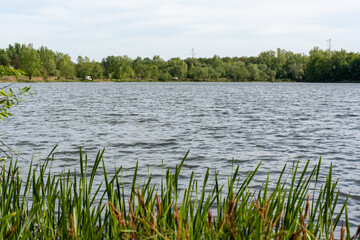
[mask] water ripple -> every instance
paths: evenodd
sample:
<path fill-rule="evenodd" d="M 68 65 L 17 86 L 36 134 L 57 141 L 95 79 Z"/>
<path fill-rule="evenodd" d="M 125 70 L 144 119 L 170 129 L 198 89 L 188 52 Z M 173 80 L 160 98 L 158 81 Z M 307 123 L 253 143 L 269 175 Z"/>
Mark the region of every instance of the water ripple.
<path fill-rule="evenodd" d="M 360 174 L 359 158 L 360 154 L 360 84 L 262 83 L 40 83 L 32 85 L 32 90 L 35 94 L 27 97 L 25 102 L 13 109 L 14 117 L 6 121 L 2 135 L 3 140 L 21 153 L 19 160 L 20 167 L 26 170 L 32 156 L 36 159 L 45 157 L 55 145 L 59 143 L 52 169 L 56 175 L 64 169 L 78 168 L 80 147 L 89 155 L 89 165 L 99 149 L 106 148 L 104 158 L 110 173 L 116 167 L 122 166 L 126 186 L 130 184 L 136 162 L 139 163 L 139 178 L 144 179 L 151 172 L 155 183 L 160 181 L 162 170 L 179 164 L 186 152 L 190 149 L 190 154 L 183 167 L 182 184 L 186 184 L 192 172 L 201 180 L 207 168 L 220 170 L 219 181 L 226 183 L 234 164 L 240 166 L 240 173 L 244 176 L 262 161 L 262 165 L 252 186 L 255 190 L 261 187 L 269 171 L 276 176 L 285 164 L 290 166 L 299 159 L 302 166 L 308 159 L 313 166 L 322 157 L 324 175 L 332 162 L 334 167 L 334 179 L 340 179 L 339 186 L 343 199 L 350 191 L 349 208 L 352 224 L 360 222 Z M 97 181 L 103 177 L 99 168 Z M 15 84 L 21 87 L 27 84 Z"/>

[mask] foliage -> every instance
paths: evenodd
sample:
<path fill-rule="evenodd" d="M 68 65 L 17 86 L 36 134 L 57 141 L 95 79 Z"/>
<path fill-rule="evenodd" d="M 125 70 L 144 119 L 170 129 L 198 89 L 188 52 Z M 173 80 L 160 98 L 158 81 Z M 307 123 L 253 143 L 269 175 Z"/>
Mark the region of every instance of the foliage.
<path fill-rule="evenodd" d="M 184 61 L 179 58 L 173 58 L 169 61 L 168 66 L 169 64 L 168 72 L 174 77 L 184 77 L 187 71 L 188 67 Z"/>
<path fill-rule="evenodd" d="M 147 57 L 143 58 L 139 57 L 132 59 L 127 56 L 107 56 L 100 62 L 95 61 L 86 56 L 78 56 L 76 65 L 71 59 L 70 55 L 59 52 L 55 52 L 43 46 L 36 50 L 31 44 L 27 45 L 16 43 L 5 49 L 0 49 L 0 64 L 5 66 L 9 64 L 16 69 L 23 69 L 30 79 L 34 76 L 40 76 L 44 78 L 57 76 L 62 78 L 71 79 L 78 78 L 84 80 L 88 75 L 95 79 L 124 80 L 152 80 L 169 81 L 175 79 L 197 81 L 219 80 L 242 81 L 272 81 L 286 79 L 294 81 L 333 82 L 343 82 L 360 81 L 360 73 L 359 62 L 360 54 L 343 50 L 337 51 L 322 50 L 316 47 L 309 51 L 308 55 L 301 53 L 295 53 L 282 49 L 263 51 L 258 56 L 246 57 L 222 57 L 215 55 L 210 58 L 189 58 L 185 59 L 175 58 L 166 61 L 157 55 L 152 58 Z"/>
<path fill-rule="evenodd" d="M 15 69 L 15 68 L 11 66 L 5 67 L 7 66 L 0 66 L 0 77 L 1 77 L 5 75 L 12 75 L 16 77 L 19 77 L 22 73 L 23 75 L 23 72 Z"/>
<path fill-rule="evenodd" d="M 92 70 L 92 68 L 90 60 L 88 57 L 85 57 L 79 56 L 77 60 L 78 62 L 76 68 L 77 66 L 77 77 L 84 79 L 91 74 Z"/>
<path fill-rule="evenodd" d="M 215 170 L 213 183 L 210 183 L 210 169 L 207 170 L 201 186 L 192 173 L 185 188 L 181 191 L 179 179 L 186 156 L 174 169 L 168 169 L 162 179 L 160 185 L 152 185 L 150 175 L 142 185 L 138 185 L 138 164 L 136 164 L 131 185 L 126 185 L 122 180 L 120 167 L 108 173 L 103 156 L 104 151 L 99 152 L 94 162 L 90 164 L 86 156 L 80 151 L 79 169 L 52 175 L 51 166 L 55 156 L 51 153 L 40 165 L 30 164 L 28 172 L 22 180 L 17 162 L 13 157 L 1 170 L 0 183 L 0 235 L 14 239 L 24 238 L 41 239 L 166 239 L 334 239 L 334 233 L 345 213 L 345 224 L 341 229 L 341 239 L 345 239 L 345 233 L 350 236 L 349 222 L 346 205 L 347 199 L 339 206 L 339 192 L 336 188 L 337 182 L 332 180 L 332 166 L 330 166 L 324 186 L 319 186 L 321 160 L 311 169 L 308 161 L 301 171 L 298 162 L 293 165 L 289 174 L 284 167 L 274 187 L 270 187 L 269 175 L 260 191 L 255 192 L 250 189 L 252 180 L 260 166 L 243 178 L 239 172 L 239 165 L 229 177 L 227 185 L 220 185 L 218 180 L 219 172 Z M 103 181 L 95 187 L 95 175 L 103 177 Z M 355 238 L 359 239 L 357 232 Z"/>
<path fill-rule="evenodd" d="M 29 78 L 30 81 L 34 75 L 38 75 L 41 65 L 39 52 L 35 50 L 31 44 L 27 46 L 23 45 L 22 51 L 20 57 L 20 68 L 24 71 L 25 71 Z"/>
<path fill-rule="evenodd" d="M 27 95 L 25 94 L 29 93 L 30 87 L 25 87 L 21 89 L 19 89 L 16 94 L 10 87 L 7 91 L 5 89 L 8 87 L 5 87 L 1 89 L 0 94 L 0 120 L 4 120 L 10 116 L 12 116 L 12 115 L 9 111 L 14 105 L 18 105 L 18 103 L 24 100 L 20 97 Z M 23 72 L 13 69 L 15 68 L 9 67 L 1 67 L 0 65 L 0 77 L 4 75 L 15 75 L 17 78 Z"/>
<path fill-rule="evenodd" d="M 315 48 L 310 51 L 309 61 L 306 65 L 305 72 L 305 80 L 311 81 L 324 82 L 339 82 L 360 81 L 360 69 L 356 66 L 360 55 L 351 52 L 349 53 L 344 50 L 338 51 L 320 50 L 319 48 Z"/>
<path fill-rule="evenodd" d="M 71 60 L 71 57 L 67 54 L 58 53 L 57 56 L 57 60 L 59 72 L 59 77 L 64 77 L 68 79 L 74 78 L 76 74 L 75 70 L 75 66 Z"/>
<path fill-rule="evenodd" d="M 24 100 L 20 97 L 26 95 L 26 93 L 28 93 L 30 89 L 30 87 L 25 87 L 23 88 L 18 90 L 18 91 L 15 95 L 11 88 L 10 87 L 8 91 L 6 91 L 3 89 L 1 89 L 0 96 L 0 120 L 4 120 L 10 116 L 12 116 L 12 115 L 9 111 L 13 105 L 18 105 L 18 103 Z"/>
<path fill-rule="evenodd" d="M 41 74 L 43 77 L 47 77 L 51 76 L 53 77 L 58 75 L 58 71 L 56 67 L 56 54 L 51 50 L 46 47 L 43 47 L 42 45 L 38 51 L 40 56 L 41 64 L 42 65 L 40 69 Z"/>

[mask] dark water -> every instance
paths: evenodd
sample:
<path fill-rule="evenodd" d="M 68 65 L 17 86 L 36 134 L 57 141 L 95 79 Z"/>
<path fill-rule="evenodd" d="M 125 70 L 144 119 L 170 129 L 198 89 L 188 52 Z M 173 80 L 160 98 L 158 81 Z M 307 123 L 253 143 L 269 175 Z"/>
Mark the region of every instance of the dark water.
<path fill-rule="evenodd" d="M 351 196 L 348 204 L 352 225 L 360 222 L 360 84 L 251 83 L 37 83 L 32 85 L 33 96 L 26 97 L 26 101 L 14 109 L 14 116 L 1 126 L 2 139 L 23 154 L 20 163 L 25 170 L 33 152 L 36 159 L 46 156 L 55 144 L 59 144 L 53 166 L 55 173 L 67 168 L 79 167 L 79 147 L 89 154 L 89 159 L 94 159 L 97 151 L 105 147 L 105 158 L 108 170 L 112 171 L 114 166 L 123 166 L 125 182 L 131 175 L 137 160 L 140 167 L 140 176 L 144 176 L 151 172 L 157 180 L 161 174 L 162 161 L 165 168 L 178 164 L 189 148 L 190 154 L 184 166 L 182 179 L 187 183 L 189 175 L 193 170 L 200 179 L 208 168 L 220 170 L 222 181 L 226 182 L 228 175 L 231 171 L 232 159 L 238 164 L 243 175 L 254 169 L 259 162 L 263 161 L 253 185 L 261 185 L 269 171 L 273 172 L 272 179 L 276 180 L 276 175 L 287 162 L 289 166 L 301 156 L 301 165 L 310 160 L 313 167 L 321 156 L 325 172 L 332 162 L 334 166 L 334 178 L 339 178 L 339 188 L 344 195 L 351 191 Z"/>

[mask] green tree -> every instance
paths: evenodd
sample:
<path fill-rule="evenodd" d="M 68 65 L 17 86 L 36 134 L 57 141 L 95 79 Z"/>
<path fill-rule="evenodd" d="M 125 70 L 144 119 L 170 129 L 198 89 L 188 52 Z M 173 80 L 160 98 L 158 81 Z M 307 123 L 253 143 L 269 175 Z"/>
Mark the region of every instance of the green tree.
<path fill-rule="evenodd" d="M 199 81 L 200 79 L 204 80 L 209 78 L 209 73 L 208 66 L 207 68 L 206 65 L 204 66 L 191 67 L 191 69 L 187 71 L 187 76 L 192 79 L 196 81 Z"/>
<path fill-rule="evenodd" d="M 64 77 L 68 79 L 74 78 L 76 74 L 75 72 L 75 68 L 74 64 L 71 60 L 71 58 L 68 54 L 58 53 L 56 54 L 57 64 L 57 68 L 59 71 L 59 75 L 60 77 Z"/>
<path fill-rule="evenodd" d="M 101 65 L 103 66 L 104 70 L 104 75 L 109 79 L 111 79 L 113 77 L 114 65 L 116 61 L 117 60 L 115 56 L 109 56 L 107 57 L 102 59 Z"/>
<path fill-rule="evenodd" d="M 104 69 L 104 76 L 110 79 L 117 79 L 132 78 L 136 75 L 132 67 L 133 61 L 132 59 L 125 55 L 126 56 L 109 56 L 106 58 L 102 60 L 102 65 Z"/>
<path fill-rule="evenodd" d="M 249 64 L 248 62 L 247 69 L 249 73 L 249 79 L 252 81 L 259 81 L 260 79 L 260 71 L 257 64 L 254 64 L 250 62 Z"/>
<path fill-rule="evenodd" d="M 172 79 L 172 76 L 165 70 L 161 71 L 159 74 L 159 78 L 157 78 L 161 81 L 168 81 Z"/>
<path fill-rule="evenodd" d="M 127 65 L 119 65 L 115 70 L 113 75 L 115 79 L 123 79 L 134 78 L 135 76 L 135 72 L 132 68 L 131 66 Z"/>
<path fill-rule="evenodd" d="M 10 60 L 8 56 L 6 51 L 4 49 L 0 49 L 0 67 L 1 65 L 4 66 L 8 66 L 10 64 Z"/>
<path fill-rule="evenodd" d="M 297 63 L 293 63 L 289 65 L 288 65 L 287 69 L 288 77 L 293 80 L 297 81 L 301 81 L 303 79 L 304 75 L 304 65 L 302 64 Z"/>
<path fill-rule="evenodd" d="M 15 43 L 14 46 L 10 45 L 9 45 L 7 49 L 6 48 L 7 56 L 8 56 L 10 61 L 10 65 L 14 67 L 15 69 L 19 69 L 20 67 L 20 57 L 22 52 L 22 48 L 27 46 L 25 45 L 20 45 L 19 43 Z"/>
<path fill-rule="evenodd" d="M 275 60 L 276 56 L 276 52 L 272 50 L 268 51 L 264 51 L 259 54 L 258 58 L 259 64 L 264 64 L 268 67 L 271 68 L 275 68 L 275 64 L 273 63 L 277 62 Z"/>
<path fill-rule="evenodd" d="M 224 62 L 219 56 L 215 55 L 214 56 L 210 62 L 209 72 L 209 76 L 212 78 L 216 78 L 217 79 L 221 77 L 224 77 L 226 73 L 225 67 L 225 63 Z"/>
<path fill-rule="evenodd" d="M 149 70 L 151 73 L 151 78 L 155 80 L 158 80 L 159 76 L 159 70 L 157 66 L 155 65 L 151 65 Z"/>
<path fill-rule="evenodd" d="M 228 77 L 229 78 L 238 81 L 246 81 L 250 79 L 251 74 L 246 67 L 244 63 L 245 62 L 240 61 L 229 64 L 228 64 L 226 68 L 226 73 Z"/>
<path fill-rule="evenodd" d="M 56 76 L 57 74 L 56 64 L 54 59 L 46 59 L 42 64 L 42 75 L 45 77 L 52 76 Z"/>
<path fill-rule="evenodd" d="M 147 79 L 151 77 L 151 61 L 149 58 L 145 58 L 143 61 L 141 57 L 137 57 L 133 62 L 132 68 L 134 69 L 135 75 L 136 77 L 140 78 Z"/>
<path fill-rule="evenodd" d="M 98 62 L 93 61 L 91 62 L 92 68 L 91 67 L 91 72 L 90 76 L 91 75 L 93 79 L 100 79 L 104 78 L 104 69 L 102 65 Z"/>
<path fill-rule="evenodd" d="M 25 71 L 29 78 L 29 80 L 31 80 L 33 76 L 40 73 L 41 63 L 40 56 L 38 52 L 33 48 L 32 44 L 27 45 L 29 46 L 23 47 L 20 58 L 20 68 L 24 71 Z"/>
<path fill-rule="evenodd" d="M 168 61 L 168 67 L 169 65 L 168 72 L 174 77 L 184 77 L 187 71 L 187 65 L 184 61 L 179 58 L 172 58 L 172 59 Z"/>
<path fill-rule="evenodd" d="M 275 80 L 276 73 L 277 72 L 273 70 L 266 65 L 264 64 L 260 64 L 259 63 L 258 68 L 260 72 L 260 80 L 265 81 L 271 81 Z"/>
<path fill-rule="evenodd" d="M 296 54 L 290 51 L 286 51 L 286 62 L 284 66 L 282 67 L 286 70 L 287 76 L 287 78 L 297 81 L 301 81 L 304 79 L 305 73 L 305 67 L 308 62 L 308 56 L 301 54 L 298 53 Z"/>
<path fill-rule="evenodd" d="M 343 50 L 332 52 L 331 59 L 332 68 L 331 71 L 331 80 L 334 81 L 342 81 L 345 79 L 349 79 L 350 77 L 350 72 L 349 74 L 348 69 L 349 61 L 348 63 L 349 58 L 348 55 L 349 55 L 346 51 L 342 49 Z"/>
<path fill-rule="evenodd" d="M 355 56 L 349 64 L 348 67 L 349 77 L 350 78 L 345 80 L 360 81 L 360 55 L 358 54 L 359 55 Z"/>
<path fill-rule="evenodd" d="M 56 62 L 56 54 L 51 50 L 46 47 L 42 46 L 41 46 L 38 51 L 39 53 L 42 67 L 41 68 L 41 75 L 44 77 L 52 76 L 56 76 L 57 75 Z"/>
<path fill-rule="evenodd" d="M 331 61 L 331 53 L 330 51 L 326 51 L 320 50 L 317 46 L 310 51 L 309 61 L 307 64 L 305 73 L 306 75 L 306 80 L 308 81 L 317 82 L 321 82 L 330 81 L 331 79 L 332 64 Z"/>
<path fill-rule="evenodd" d="M 161 72 L 162 71 L 166 69 L 167 69 L 168 63 L 163 59 L 161 57 L 157 55 L 155 55 L 154 57 L 153 55 L 152 61 L 152 65 L 156 67 L 158 71 L 157 75 L 160 76 Z"/>
<path fill-rule="evenodd" d="M 76 69 L 77 73 L 77 77 L 84 79 L 88 76 L 91 75 L 92 67 L 92 65 L 89 58 L 86 56 L 83 58 L 82 56 L 78 56 L 77 61 Z"/>

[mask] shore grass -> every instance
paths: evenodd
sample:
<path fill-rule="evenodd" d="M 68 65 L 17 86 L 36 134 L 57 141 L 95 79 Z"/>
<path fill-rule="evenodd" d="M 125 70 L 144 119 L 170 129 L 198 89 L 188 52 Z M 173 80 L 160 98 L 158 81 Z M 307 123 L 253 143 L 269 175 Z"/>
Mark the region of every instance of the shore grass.
<path fill-rule="evenodd" d="M 339 192 L 336 188 L 337 182 L 332 180 L 332 166 L 330 166 L 324 185 L 320 185 L 319 178 L 321 159 L 312 169 L 307 162 L 301 169 L 298 162 L 288 168 L 284 167 L 274 187 L 270 187 L 269 176 L 260 190 L 256 191 L 251 190 L 250 186 L 259 168 L 260 164 L 249 174 L 240 178 L 239 166 L 234 166 L 234 171 L 228 178 L 228 184 L 219 185 L 219 172 L 210 173 L 208 169 L 200 186 L 192 173 L 184 190 L 180 191 L 179 176 L 187 156 L 174 168 L 167 169 L 159 185 L 152 184 L 151 175 L 138 187 L 137 182 L 138 163 L 136 164 L 130 189 L 126 189 L 121 177 L 121 167 L 108 173 L 103 156 L 104 151 L 98 152 L 95 161 L 90 164 L 86 156 L 80 150 L 79 170 L 65 171 L 55 177 L 51 171 L 51 164 L 54 159 L 53 151 L 41 164 L 30 163 L 26 176 L 21 177 L 16 157 L 9 158 L 1 166 L 0 185 L 0 235 L 5 239 L 334 239 L 334 235 L 341 239 L 360 239 L 359 230 L 351 236 L 346 202 L 348 198 L 339 204 Z M 103 181 L 95 188 L 94 179 L 97 174 L 103 175 Z"/>

